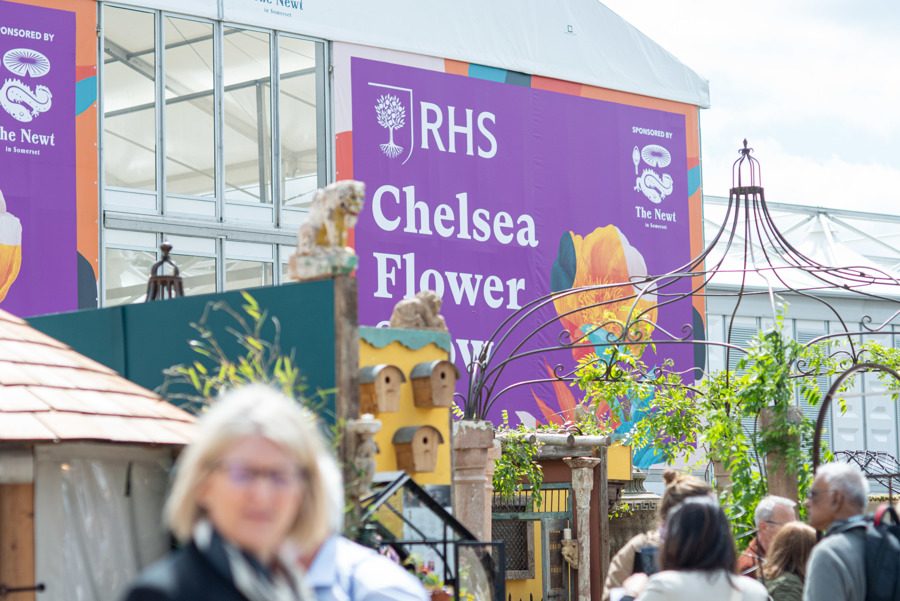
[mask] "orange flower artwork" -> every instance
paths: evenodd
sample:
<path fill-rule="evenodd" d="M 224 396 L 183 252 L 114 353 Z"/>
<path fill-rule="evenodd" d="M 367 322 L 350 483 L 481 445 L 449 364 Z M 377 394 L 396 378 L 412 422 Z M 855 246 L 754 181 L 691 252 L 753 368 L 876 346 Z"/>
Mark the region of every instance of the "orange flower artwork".
<path fill-rule="evenodd" d="M 563 235 L 551 279 L 554 292 L 566 289 L 627 283 L 633 278 L 647 275 L 646 265 L 642 256 L 628 241 L 624 234 L 614 224 L 597 228 L 585 237 L 571 232 Z M 631 315 L 642 314 L 649 324 L 643 322 L 636 326 L 645 338 L 650 338 L 657 315 L 655 294 L 648 292 L 636 300 L 640 290 L 634 285 L 626 284 L 593 289 L 563 296 L 554 301 L 557 314 L 573 340 L 605 342 L 609 335 L 617 337 L 622 333 L 620 324 L 627 323 Z M 576 360 L 596 351 L 592 347 L 572 349 Z M 638 347 L 632 350 L 642 353 L 642 348 Z M 602 349 L 596 353 L 602 356 Z"/>
<path fill-rule="evenodd" d="M 553 291 L 559 292 L 574 288 L 611 285 L 565 295 L 554 300 L 555 309 L 572 342 L 578 342 L 571 351 L 575 362 L 593 353 L 603 357 L 604 342 L 622 335 L 622 326 L 639 313 L 643 321 L 633 326 L 647 340 L 652 334 L 657 316 L 656 297 L 650 290 L 638 298 L 639 286 L 628 284 L 635 277 L 647 276 L 646 262 L 640 252 L 631 245 L 624 234 L 614 224 L 593 229 L 586 237 L 569 231 L 561 237 L 557 258 L 552 268 L 551 283 Z M 545 423 L 562 424 L 567 421 L 576 421 L 576 407 L 588 408 L 573 393 L 573 389 L 561 380 L 552 382 L 555 400 L 546 401 L 532 390 L 532 395 Z M 603 422 L 615 429 L 629 426 L 619 421 L 604 401 L 589 409 Z M 640 357 L 643 353 L 644 346 L 633 346 L 627 350 Z M 545 363 L 544 368 L 550 378 L 554 377 L 553 370 Z M 519 412 L 520 418 L 532 417 Z"/>

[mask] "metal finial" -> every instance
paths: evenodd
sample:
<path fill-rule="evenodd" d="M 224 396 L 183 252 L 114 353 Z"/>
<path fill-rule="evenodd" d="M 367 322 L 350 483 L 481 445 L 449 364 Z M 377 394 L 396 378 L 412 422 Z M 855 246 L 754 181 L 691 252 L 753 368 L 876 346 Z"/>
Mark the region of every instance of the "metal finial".
<path fill-rule="evenodd" d="M 152 266 L 150 276 L 148 280 L 147 292 L 145 301 L 162 300 L 184 296 L 183 283 L 179 269 L 169 256 L 173 248 L 170 243 L 164 242 L 160 247 L 162 254 L 162 258 Z M 170 276 L 162 272 L 166 264 L 171 265 L 173 272 Z"/>
<path fill-rule="evenodd" d="M 740 157 L 733 165 L 732 190 L 748 188 L 753 188 L 754 192 L 761 191 L 761 173 L 759 161 L 751 155 L 753 148 L 748 146 L 748 142 L 746 138 L 743 139 L 743 147 L 738 150 Z"/>

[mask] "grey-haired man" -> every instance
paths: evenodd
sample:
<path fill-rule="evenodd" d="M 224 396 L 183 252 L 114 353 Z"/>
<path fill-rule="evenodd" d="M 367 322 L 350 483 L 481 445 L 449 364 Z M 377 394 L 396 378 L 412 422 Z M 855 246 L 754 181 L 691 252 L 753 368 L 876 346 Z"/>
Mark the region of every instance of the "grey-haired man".
<path fill-rule="evenodd" d="M 775 536 L 784 524 L 796 519 L 796 503 L 789 499 L 774 495 L 770 495 L 763 498 L 756 507 L 754 515 L 757 530 L 757 534 L 742 554 L 738 558 L 738 573 L 763 581 L 762 568 L 764 564 L 767 552 Z"/>
<path fill-rule="evenodd" d="M 865 553 L 866 525 L 863 514 L 867 505 L 868 483 L 859 468 L 855 465 L 840 463 L 822 465 L 818 470 L 807 500 L 810 525 L 825 533 L 825 538 L 814 547 L 808 566 L 804 589 L 804 601 L 864 601 L 866 596 Z"/>

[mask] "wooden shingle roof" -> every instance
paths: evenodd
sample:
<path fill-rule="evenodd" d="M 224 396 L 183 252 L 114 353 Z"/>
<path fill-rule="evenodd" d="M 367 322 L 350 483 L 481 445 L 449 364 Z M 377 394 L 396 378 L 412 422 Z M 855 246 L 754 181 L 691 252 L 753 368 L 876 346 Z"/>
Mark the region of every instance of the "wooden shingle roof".
<path fill-rule="evenodd" d="M 26 322 L 0 309 L 0 441 L 38 442 L 43 441 L 101 441 L 121 443 L 184 445 L 190 442 L 194 427 L 194 416 L 164 401 L 156 394 L 121 377 L 113 370 L 76 352 L 66 345 L 29 326 Z"/>

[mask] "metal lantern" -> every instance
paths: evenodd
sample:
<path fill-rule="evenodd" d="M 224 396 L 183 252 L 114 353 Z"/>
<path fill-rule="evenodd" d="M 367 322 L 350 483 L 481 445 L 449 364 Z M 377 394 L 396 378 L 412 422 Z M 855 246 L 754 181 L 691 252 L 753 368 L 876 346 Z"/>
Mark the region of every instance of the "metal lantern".
<path fill-rule="evenodd" d="M 149 301 L 170 299 L 184 296 L 183 283 L 179 269 L 171 259 L 170 254 L 173 246 L 165 241 L 160 247 L 163 254 L 161 259 L 152 266 L 148 282 L 145 302 Z M 170 265 L 173 272 L 169 275 L 165 275 L 165 265 Z"/>

